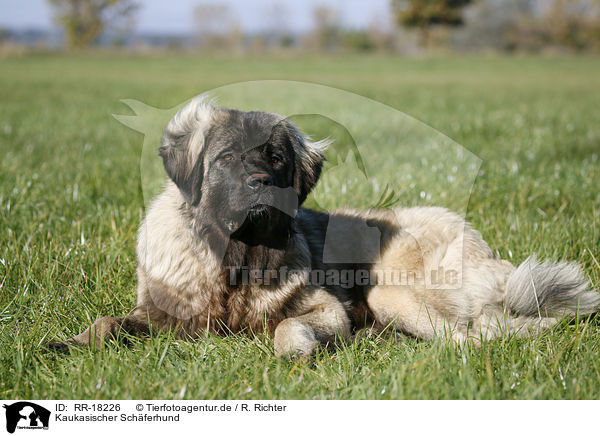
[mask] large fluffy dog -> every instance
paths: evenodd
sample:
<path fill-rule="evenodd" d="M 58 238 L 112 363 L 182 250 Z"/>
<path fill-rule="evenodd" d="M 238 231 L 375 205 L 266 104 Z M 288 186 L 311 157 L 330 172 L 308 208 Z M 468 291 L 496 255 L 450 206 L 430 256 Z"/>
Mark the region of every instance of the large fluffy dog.
<path fill-rule="evenodd" d="M 310 354 L 320 344 L 364 326 L 388 327 L 426 340 L 440 335 L 458 343 L 492 338 L 504 333 L 529 334 L 554 324 L 561 315 L 594 313 L 600 305 L 600 295 L 591 290 L 576 263 L 540 263 L 532 257 L 517 268 L 495 257 L 478 232 L 458 216 L 442 208 L 413 208 L 364 212 L 342 211 L 330 215 L 299 208 L 319 178 L 323 161 L 323 143 L 312 142 L 284 117 L 261 112 L 245 112 L 213 106 L 200 96 L 180 110 L 166 127 L 160 152 L 169 179 L 163 192 L 153 201 L 139 230 L 138 250 L 138 304 L 128 317 L 103 318 L 68 342 L 83 344 L 99 341 L 122 330 L 135 335 L 148 333 L 149 328 L 174 329 L 181 337 L 195 337 L 207 329 L 220 334 L 232 332 L 263 332 L 273 336 L 276 354 Z"/>

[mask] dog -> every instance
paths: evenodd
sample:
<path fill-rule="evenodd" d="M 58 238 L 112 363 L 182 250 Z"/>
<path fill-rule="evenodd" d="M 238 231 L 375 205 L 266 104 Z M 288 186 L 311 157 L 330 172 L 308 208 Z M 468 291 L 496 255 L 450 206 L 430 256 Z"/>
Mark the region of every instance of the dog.
<path fill-rule="evenodd" d="M 66 345 L 98 343 L 123 331 L 131 335 L 149 335 L 150 329 L 171 330 L 181 338 L 197 338 L 207 330 L 216 334 L 263 333 L 273 338 L 275 353 L 280 356 L 301 356 L 313 354 L 317 347 L 351 335 L 361 328 L 387 329 L 426 340 L 442 337 L 458 344 L 492 339 L 504 334 L 529 335 L 556 324 L 562 316 L 595 313 L 600 306 L 600 294 L 593 291 L 577 263 L 538 261 L 533 255 L 516 268 L 507 261 L 496 257 L 478 232 L 456 214 L 440 207 L 419 207 L 361 211 L 347 210 L 325 213 L 300 207 L 320 177 L 327 141 L 312 141 L 285 117 L 263 112 L 247 112 L 217 106 L 199 95 L 182 108 L 167 124 L 159 151 L 168 178 L 164 190 L 152 202 L 139 229 L 137 249 L 137 305 L 128 316 L 98 319 L 89 329 L 67 341 Z M 66 343 L 52 343 L 61 348 Z"/>

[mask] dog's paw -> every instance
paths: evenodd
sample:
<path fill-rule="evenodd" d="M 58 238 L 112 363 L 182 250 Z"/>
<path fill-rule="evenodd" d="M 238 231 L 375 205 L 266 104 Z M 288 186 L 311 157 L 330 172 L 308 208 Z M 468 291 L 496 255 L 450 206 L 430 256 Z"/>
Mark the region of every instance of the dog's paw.
<path fill-rule="evenodd" d="M 275 354 L 280 357 L 287 357 L 296 360 L 313 354 L 319 343 L 316 339 L 312 329 L 296 319 L 289 318 L 282 321 L 275 330 L 274 341 Z"/>
<path fill-rule="evenodd" d="M 59 353 L 68 354 L 70 353 L 70 350 L 74 343 L 69 341 L 64 342 L 58 341 L 51 341 L 53 342 L 48 342 L 44 344 L 43 343 L 43 348 L 48 351 Z"/>

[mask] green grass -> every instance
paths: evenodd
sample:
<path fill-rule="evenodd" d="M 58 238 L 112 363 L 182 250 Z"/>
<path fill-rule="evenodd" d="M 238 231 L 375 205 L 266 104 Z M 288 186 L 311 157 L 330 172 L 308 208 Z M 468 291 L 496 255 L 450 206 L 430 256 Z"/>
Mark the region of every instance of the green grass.
<path fill-rule="evenodd" d="M 139 168 L 143 137 L 112 119 L 111 113 L 130 113 L 119 101 L 125 97 L 166 109 L 210 88 L 247 80 L 286 79 L 325 84 L 373 98 L 412 116 L 454 139 L 483 160 L 465 212 L 493 249 L 517 264 L 533 251 L 541 256 L 580 260 L 596 288 L 600 282 L 600 58 L 448 58 L 412 60 L 378 58 L 232 59 L 183 56 L 129 57 L 90 55 L 78 57 L 38 55 L 0 61 L 0 398 L 221 398 L 340 399 L 501 399 L 600 398 L 600 322 L 598 318 L 562 325 L 534 339 L 509 338 L 492 341 L 477 349 L 456 350 L 444 343 L 409 340 L 398 345 L 384 338 L 342 344 L 338 350 L 322 350 L 313 360 L 291 363 L 274 358 L 268 338 L 210 337 L 192 344 L 162 334 L 129 347 L 110 343 L 98 350 L 76 349 L 68 356 L 41 351 L 42 341 L 71 336 L 100 316 L 125 314 L 135 303 L 135 237 L 144 207 Z M 396 176 L 397 149 L 384 132 L 381 143 L 372 144 L 389 165 L 371 171 L 371 178 Z M 451 183 L 440 187 L 426 165 L 415 164 L 413 175 L 430 181 L 431 197 L 423 202 L 451 204 Z M 420 191 L 399 179 L 395 188 L 400 205 L 420 203 Z M 378 200 L 359 190 L 351 197 L 359 205 L 368 205 Z M 318 199 L 328 207 L 338 196 L 325 190 Z M 435 136 L 434 131 L 410 121 L 424 134 Z"/>

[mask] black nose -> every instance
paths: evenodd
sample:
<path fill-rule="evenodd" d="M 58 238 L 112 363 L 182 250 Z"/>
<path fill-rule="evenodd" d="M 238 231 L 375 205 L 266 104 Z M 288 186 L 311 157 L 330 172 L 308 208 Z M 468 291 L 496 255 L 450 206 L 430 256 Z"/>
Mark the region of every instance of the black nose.
<path fill-rule="evenodd" d="M 248 186 L 253 189 L 256 189 L 262 185 L 267 186 L 272 186 L 273 182 L 272 178 L 269 174 L 260 172 L 261 173 L 254 173 L 249 176 L 247 180 Z"/>

